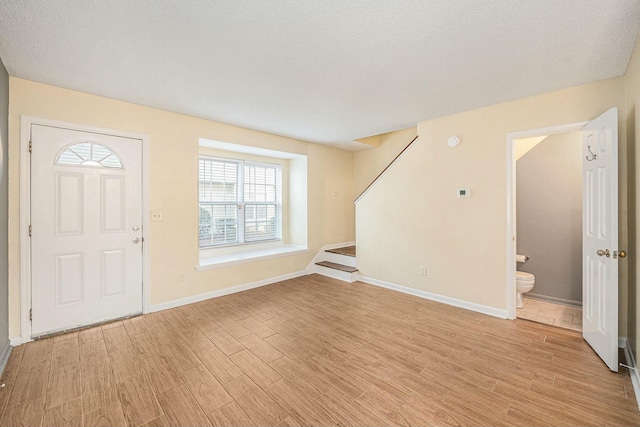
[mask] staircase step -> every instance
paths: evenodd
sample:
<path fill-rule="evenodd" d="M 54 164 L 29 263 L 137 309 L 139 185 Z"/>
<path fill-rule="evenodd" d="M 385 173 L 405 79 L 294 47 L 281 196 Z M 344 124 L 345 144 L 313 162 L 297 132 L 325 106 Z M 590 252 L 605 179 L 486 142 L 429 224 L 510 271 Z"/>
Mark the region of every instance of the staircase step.
<path fill-rule="evenodd" d="M 356 246 L 349 246 L 345 247 L 325 250 L 325 252 L 333 253 L 347 256 L 356 257 Z"/>
<path fill-rule="evenodd" d="M 337 264 L 341 264 L 346 266 L 355 267 L 357 266 L 357 261 L 356 257 L 330 252 L 325 251 L 322 258 L 317 261 L 324 261 L 333 263 Z"/>
<path fill-rule="evenodd" d="M 327 261 L 320 261 L 322 262 L 317 262 L 316 265 L 317 265 L 349 273 L 353 273 L 358 271 L 358 269 L 357 268 L 345 265 Z"/>

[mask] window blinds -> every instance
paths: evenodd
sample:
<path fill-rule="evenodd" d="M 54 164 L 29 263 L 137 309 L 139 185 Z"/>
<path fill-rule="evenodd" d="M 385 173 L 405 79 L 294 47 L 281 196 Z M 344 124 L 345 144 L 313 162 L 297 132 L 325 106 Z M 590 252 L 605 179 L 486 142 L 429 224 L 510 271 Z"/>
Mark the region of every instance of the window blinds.
<path fill-rule="evenodd" d="M 281 171 L 279 166 L 249 163 L 238 160 L 207 158 L 199 158 L 199 247 L 247 243 L 279 239 L 281 235 Z"/>
<path fill-rule="evenodd" d="M 244 164 L 244 198 L 245 206 L 244 215 L 245 221 L 244 225 L 245 241 L 255 241 L 276 239 L 279 237 L 280 221 L 278 213 L 278 184 L 277 180 L 278 172 L 275 166 L 265 166 L 249 164 Z"/>

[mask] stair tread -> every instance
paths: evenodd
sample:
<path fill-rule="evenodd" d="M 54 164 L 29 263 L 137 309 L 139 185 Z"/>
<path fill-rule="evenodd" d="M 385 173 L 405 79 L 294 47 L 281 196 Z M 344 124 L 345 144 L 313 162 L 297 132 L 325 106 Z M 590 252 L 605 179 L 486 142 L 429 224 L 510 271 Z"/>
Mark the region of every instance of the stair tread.
<path fill-rule="evenodd" d="M 326 261 L 320 261 L 322 262 L 317 262 L 316 265 L 318 265 L 342 271 L 351 273 L 359 271 L 358 270 L 358 269 L 354 267 L 348 266 L 342 264 Z"/>
<path fill-rule="evenodd" d="M 349 246 L 345 247 L 325 250 L 325 252 L 328 252 L 343 255 L 354 257 L 356 257 L 356 246 Z"/>

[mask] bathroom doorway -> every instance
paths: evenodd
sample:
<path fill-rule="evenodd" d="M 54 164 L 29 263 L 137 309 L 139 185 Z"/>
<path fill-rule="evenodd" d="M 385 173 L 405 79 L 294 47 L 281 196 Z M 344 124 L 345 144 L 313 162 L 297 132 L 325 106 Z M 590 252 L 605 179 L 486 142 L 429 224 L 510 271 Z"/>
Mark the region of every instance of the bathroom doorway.
<path fill-rule="evenodd" d="M 529 290 L 523 294 L 522 303 L 516 307 L 516 317 L 582 332 L 582 135 L 582 130 L 514 139 L 515 157 L 515 212 L 517 267 L 517 290 Z M 527 281 L 534 282 L 533 288 L 521 285 Z"/>
<path fill-rule="evenodd" d="M 619 272 L 624 273 L 625 264 L 619 264 L 627 253 L 619 247 L 618 162 L 618 108 L 611 108 L 591 121 L 507 134 L 507 226 L 506 230 L 507 246 L 506 282 L 507 308 L 507 318 L 516 319 L 516 260 L 517 248 L 515 139 L 535 137 L 581 131 L 582 135 L 582 237 L 582 298 L 584 302 L 582 312 L 582 335 L 585 340 L 612 371 L 618 372 L 618 317 Z M 521 280 L 521 289 L 532 290 L 526 280 Z M 551 240 L 549 245 L 553 245 L 555 241 Z"/>

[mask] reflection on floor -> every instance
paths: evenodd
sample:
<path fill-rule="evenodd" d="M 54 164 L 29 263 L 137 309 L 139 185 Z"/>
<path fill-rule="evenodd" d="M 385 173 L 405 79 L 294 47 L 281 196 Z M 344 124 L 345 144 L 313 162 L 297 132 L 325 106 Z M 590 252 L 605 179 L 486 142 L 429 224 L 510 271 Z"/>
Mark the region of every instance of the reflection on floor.
<path fill-rule="evenodd" d="M 523 309 L 517 309 L 517 317 L 519 318 L 578 331 L 582 331 L 582 308 L 578 307 L 538 300 L 525 297 Z"/>

